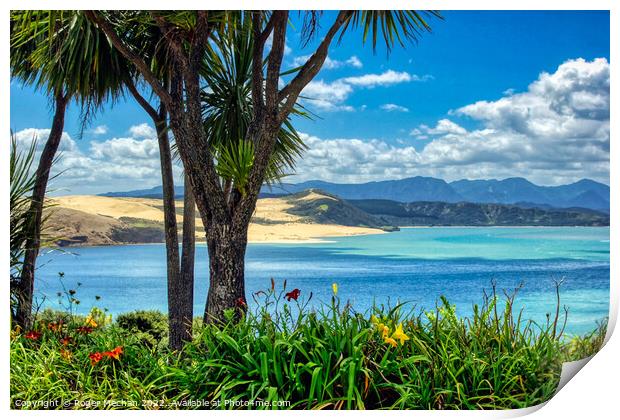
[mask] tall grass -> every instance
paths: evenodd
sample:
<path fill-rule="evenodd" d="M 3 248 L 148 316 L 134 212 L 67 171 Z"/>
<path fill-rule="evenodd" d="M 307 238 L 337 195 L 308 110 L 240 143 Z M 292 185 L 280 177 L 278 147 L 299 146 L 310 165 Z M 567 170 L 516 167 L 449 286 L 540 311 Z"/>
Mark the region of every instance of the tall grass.
<path fill-rule="evenodd" d="M 24 406 L 23 401 L 56 401 L 52 407 L 99 408 L 195 408 L 205 408 L 386 409 L 479 409 L 520 408 L 544 402 L 552 396 L 559 380 L 562 362 L 592 354 L 601 346 L 605 324 L 589 335 L 571 340 L 563 340 L 557 316 L 542 327 L 513 314 L 514 294 L 500 300 L 494 290 L 468 318 L 457 318 L 455 307 L 443 298 L 434 311 L 419 313 L 404 312 L 402 306 L 373 308 L 372 313 L 360 314 L 334 296 L 331 302 L 314 312 L 306 309 L 308 299 L 294 298 L 284 290 L 276 291 L 275 285 L 255 296 L 260 300 L 258 309 L 250 313 L 242 301 L 236 310 L 244 313 L 241 320 L 231 311 L 223 324 L 198 326 L 194 340 L 179 353 L 170 353 L 165 347 L 140 338 L 136 331 L 124 329 L 101 318 L 97 327 L 89 335 L 74 332 L 85 320 L 64 324 L 60 330 L 39 327 L 43 335 L 37 339 L 27 339 L 24 334 L 14 334 L 11 341 L 11 403 L 14 408 L 45 408 Z M 109 357 L 92 365 L 88 355 L 118 347 L 124 348 L 119 360 Z M 63 345 L 59 339 L 70 335 L 74 341 Z"/>

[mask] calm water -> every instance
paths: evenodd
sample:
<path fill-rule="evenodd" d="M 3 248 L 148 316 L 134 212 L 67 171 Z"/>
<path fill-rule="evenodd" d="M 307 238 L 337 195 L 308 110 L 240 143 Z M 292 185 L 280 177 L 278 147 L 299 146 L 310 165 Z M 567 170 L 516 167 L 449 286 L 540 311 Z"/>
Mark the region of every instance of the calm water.
<path fill-rule="evenodd" d="M 597 322 L 607 316 L 609 307 L 609 228 L 564 228 L 414 228 L 388 234 L 338 238 L 323 243 L 298 245 L 268 244 L 249 244 L 246 260 L 247 293 L 269 288 L 271 276 L 278 281 L 288 279 L 288 289 L 299 288 L 303 295 L 313 291 L 315 304 L 331 299 L 331 283 L 338 282 L 340 299 L 351 301 L 355 309 L 363 311 L 375 302 L 380 303 L 408 301 L 420 308 L 432 309 L 441 295 L 445 295 L 462 315 L 471 314 L 472 303 L 479 303 L 494 279 L 500 289 L 511 289 L 524 282 L 516 305 L 523 308 L 526 317 L 542 323 L 555 309 L 554 279 L 564 278 L 561 297 L 569 312 L 567 333 L 582 334 L 594 328 Z M 69 253 L 48 253 L 41 257 L 35 293 L 40 299 L 46 295 L 45 306 L 58 307 L 56 294 L 61 288 L 57 272 L 65 272 L 63 283 L 68 288 L 74 288 L 77 282 L 83 283 L 78 292 L 82 310 L 86 311 L 93 305 L 107 308 L 114 314 L 137 309 L 166 309 L 165 247 L 158 245 L 147 245 L 71 248 Z M 195 314 L 202 315 L 207 292 L 208 266 L 206 246 L 200 244 L 197 248 L 196 265 Z M 102 296 L 101 301 L 95 302 L 95 295 Z"/>

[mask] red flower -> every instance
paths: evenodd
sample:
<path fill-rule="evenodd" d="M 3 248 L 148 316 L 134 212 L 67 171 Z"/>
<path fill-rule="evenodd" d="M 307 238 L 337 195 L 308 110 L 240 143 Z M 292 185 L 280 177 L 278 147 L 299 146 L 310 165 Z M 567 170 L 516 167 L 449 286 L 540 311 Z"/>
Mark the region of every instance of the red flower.
<path fill-rule="evenodd" d="M 236 305 L 239 307 L 246 307 L 247 305 L 244 298 L 242 297 L 241 297 L 236 300 Z"/>
<path fill-rule="evenodd" d="M 291 299 L 295 300 L 296 302 L 299 297 L 301 292 L 300 289 L 295 288 L 290 292 L 285 294 L 285 298 L 290 302 Z"/>
<path fill-rule="evenodd" d="M 33 330 L 32 330 L 28 332 L 23 336 L 27 339 L 34 340 L 38 340 L 42 335 L 41 333 Z"/>
<path fill-rule="evenodd" d="M 90 353 L 88 357 L 90 358 L 92 367 L 93 366 L 96 365 L 98 362 L 102 360 L 103 356 L 101 353 L 97 352 L 94 353 Z"/>
<path fill-rule="evenodd" d="M 92 333 L 93 329 L 92 327 L 86 326 L 82 326 L 77 328 L 76 327 L 76 331 L 81 334 L 88 334 Z"/>
<path fill-rule="evenodd" d="M 110 351 L 107 351 L 103 353 L 103 357 L 104 356 L 118 360 L 120 359 L 120 355 L 123 353 L 123 349 L 121 346 L 117 346 L 117 347 Z"/>
<path fill-rule="evenodd" d="M 60 343 L 64 346 L 71 344 L 72 340 L 70 337 L 67 336 L 60 339 Z"/>

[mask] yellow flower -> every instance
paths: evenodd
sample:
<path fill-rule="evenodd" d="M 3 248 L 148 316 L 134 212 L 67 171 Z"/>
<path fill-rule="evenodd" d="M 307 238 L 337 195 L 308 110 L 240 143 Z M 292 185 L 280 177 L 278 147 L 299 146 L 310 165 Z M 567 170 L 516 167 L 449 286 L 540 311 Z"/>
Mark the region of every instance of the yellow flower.
<path fill-rule="evenodd" d="M 99 325 L 95 322 L 95 321 L 91 315 L 88 315 L 88 316 L 85 321 L 85 325 L 95 328 Z"/>
<path fill-rule="evenodd" d="M 377 325 L 377 329 L 381 334 L 382 338 L 387 338 L 385 337 L 389 336 L 389 327 L 382 323 L 378 323 Z"/>
<path fill-rule="evenodd" d="M 20 326 L 18 325 L 16 325 L 14 329 L 11 332 L 11 338 L 14 339 L 18 337 L 21 333 L 22 330 Z"/>
<path fill-rule="evenodd" d="M 338 287 L 337 283 L 332 283 L 332 290 L 334 295 L 337 295 L 338 291 Z"/>
<path fill-rule="evenodd" d="M 400 344 L 403 345 L 405 341 L 409 340 L 409 337 L 403 332 L 403 328 L 402 323 L 400 323 L 393 334 L 392 337 L 397 340 L 400 340 Z"/>
<path fill-rule="evenodd" d="M 393 338 L 389 337 L 384 337 L 384 341 L 386 344 L 390 344 L 392 347 L 396 347 L 397 345 L 397 343 Z"/>
<path fill-rule="evenodd" d="M 373 314 L 374 315 L 371 315 L 370 321 L 373 325 L 377 325 L 379 322 L 378 318 Z"/>

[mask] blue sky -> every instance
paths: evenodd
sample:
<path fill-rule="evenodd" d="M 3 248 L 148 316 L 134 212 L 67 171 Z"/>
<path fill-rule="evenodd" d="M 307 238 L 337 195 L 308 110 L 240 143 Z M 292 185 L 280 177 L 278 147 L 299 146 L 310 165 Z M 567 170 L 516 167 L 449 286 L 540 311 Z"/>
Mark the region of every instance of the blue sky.
<path fill-rule="evenodd" d="M 302 132 L 311 148 L 292 181 L 319 178 L 332 181 L 349 182 L 396 178 L 419 175 L 436 176 L 450 180 L 464 178 L 504 178 L 510 176 L 524 176 L 540 184 L 553 184 L 571 182 L 586 177 L 608 183 L 609 158 L 609 14 L 605 12 L 459 12 L 443 12 L 444 20 L 431 19 L 433 34 L 424 34 L 417 44 L 394 48 L 389 56 L 381 45 L 374 54 L 370 45 L 362 45 L 360 31 L 348 34 L 330 50 L 329 61 L 305 92 L 305 104 L 319 116 L 312 121 L 300 119 L 295 121 L 298 131 Z M 65 193 L 99 192 L 111 189 L 140 188 L 158 185 L 156 145 L 145 114 L 134 102 L 122 100 L 95 117 L 81 139 L 79 111 L 76 106 L 70 107 L 66 120 L 67 144 L 64 154 L 77 165 L 60 164 L 69 171 Z M 25 137 L 37 133 L 43 136 L 51 124 L 50 103 L 42 94 L 13 81 L 11 85 L 11 128 Z M 293 12 L 293 21 L 288 33 L 285 66 L 292 67 L 312 51 L 313 44 L 302 50 L 299 43 L 301 24 Z M 98 159 L 110 166 L 116 158 L 121 168 L 103 167 L 105 175 L 87 174 L 88 159 L 95 163 Z M 322 19 L 324 30 L 333 19 L 333 13 L 325 13 Z M 136 168 L 136 173 L 127 170 L 128 165 Z M 135 156 L 136 162 L 130 162 L 128 156 Z"/>

